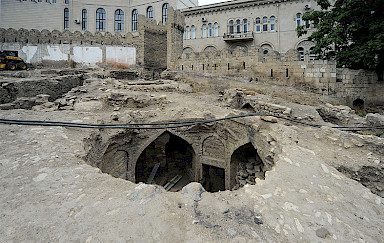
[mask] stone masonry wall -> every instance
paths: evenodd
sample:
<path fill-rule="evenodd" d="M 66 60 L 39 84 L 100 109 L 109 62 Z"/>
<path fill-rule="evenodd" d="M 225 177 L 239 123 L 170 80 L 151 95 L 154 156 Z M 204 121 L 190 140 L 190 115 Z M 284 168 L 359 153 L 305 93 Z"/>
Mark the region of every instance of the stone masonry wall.
<path fill-rule="evenodd" d="M 188 49 L 184 50 L 181 57 L 169 64 L 170 69 L 187 72 L 209 73 L 221 75 L 246 78 L 251 81 L 263 81 L 277 84 L 293 86 L 308 89 L 313 91 L 333 98 L 337 98 L 341 103 L 352 105 L 354 100 L 361 99 L 365 101 L 365 104 L 384 104 L 384 82 L 378 81 L 375 73 L 361 70 L 337 69 L 335 61 L 318 60 L 308 61 L 300 61 L 300 55 L 297 51 L 293 49 L 283 54 L 273 51 L 264 56 L 262 50 L 259 46 L 243 47 L 238 46 L 234 49 L 229 49 L 218 51 L 188 52 Z"/>
<path fill-rule="evenodd" d="M 103 33 L 97 32 L 94 34 L 88 31 L 83 32 L 77 31 L 74 32 L 66 31 L 61 32 L 57 30 L 50 31 L 48 30 L 4 29 L 0 28 L 0 50 L 12 50 L 19 51 L 20 57 L 24 59 L 28 57 L 29 51 L 37 52 L 36 58 L 30 58 L 26 61 L 31 63 L 55 66 L 66 66 L 73 61 L 82 64 L 95 64 L 103 66 L 107 65 L 119 68 L 133 68 L 145 70 L 163 70 L 166 68 L 167 36 L 167 27 L 150 20 L 142 15 L 138 15 L 138 31 L 134 33 L 118 33 L 114 34 L 107 32 Z M 51 50 L 55 53 L 53 58 L 48 54 Z M 92 62 L 83 61 L 83 58 L 92 60 Z M 134 61 L 128 60 L 130 58 L 134 58 Z"/>

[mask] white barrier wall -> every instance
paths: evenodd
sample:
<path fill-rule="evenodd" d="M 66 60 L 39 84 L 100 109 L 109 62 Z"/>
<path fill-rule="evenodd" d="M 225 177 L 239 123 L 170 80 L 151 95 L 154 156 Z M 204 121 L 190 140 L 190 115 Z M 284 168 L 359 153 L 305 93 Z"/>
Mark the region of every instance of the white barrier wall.
<path fill-rule="evenodd" d="M 113 64 L 117 63 L 123 65 L 132 66 L 130 65 L 135 65 L 136 61 L 136 48 L 132 47 L 119 47 L 107 46 L 106 49 L 106 60 L 107 64 Z"/>
<path fill-rule="evenodd" d="M 136 65 L 136 48 L 134 47 L 99 46 L 73 46 L 69 44 L 51 45 L 46 44 L 32 45 L 24 45 L 20 43 L 0 43 L 0 50 L 7 50 L 18 51 L 18 56 L 28 63 L 37 64 L 44 62 L 67 62 L 70 60 L 83 65 L 109 64 L 115 65 L 116 63 L 122 67 L 128 67 Z"/>
<path fill-rule="evenodd" d="M 70 52 L 70 46 L 68 45 L 51 45 L 53 46 L 48 45 L 47 48 L 47 54 L 42 57 L 42 60 L 55 61 L 68 61 L 68 55 Z"/>
<path fill-rule="evenodd" d="M 102 48 L 100 47 L 73 47 L 73 53 L 72 60 L 78 63 L 87 64 L 95 64 L 102 63 L 103 61 L 103 57 Z"/>

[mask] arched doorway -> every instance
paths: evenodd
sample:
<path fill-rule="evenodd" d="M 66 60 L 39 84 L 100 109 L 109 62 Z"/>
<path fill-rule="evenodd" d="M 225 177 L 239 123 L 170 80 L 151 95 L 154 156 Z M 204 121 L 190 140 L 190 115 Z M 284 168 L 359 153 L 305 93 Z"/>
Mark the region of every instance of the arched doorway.
<path fill-rule="evenodd" d="M 235 150 L 231 156 L 230 175 L 230 187 L 233 191 L 242 187 L 246 184 L 255 185 L 255 178 L 265 179 L 265 174 L 264 165 L 257 151 L 250 142 Z"/>
<path fill-rule="evenodd" d="M 137 160 L 135 172 L 135 179 L 136 183 L 142 182 L 152 184 L 157 184 L 162 186 L 166 186 L 165 188 L 171 191 L 177 191 L 194 180 L 194 164 L 195 154 L 191 145 L 183 139 L 169 132 L 164 132 L 145 148 Z M 175 182 L 170 189 L 169 186 L 174 182 Z"/>

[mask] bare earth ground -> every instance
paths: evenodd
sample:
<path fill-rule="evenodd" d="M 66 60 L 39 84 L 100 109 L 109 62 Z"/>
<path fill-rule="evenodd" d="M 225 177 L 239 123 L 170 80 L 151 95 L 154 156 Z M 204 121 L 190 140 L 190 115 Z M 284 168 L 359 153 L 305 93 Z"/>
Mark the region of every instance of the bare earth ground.
<path fill-rule="evenodd" d="M 257 118 L 249 118 L 265 133 L 274 138 L 280 149 L 279 159 L 271 171 L 266 172 L 266 180 L 257 180 L 257 185 L 247 185 L 239 190 L 214 193 L 204 192 L 200 201 L 194 201 L 189 194 L 178 192 L 166 192 L 161 186 L 136 184 L 101 173 L 99 169 L 86 164 L 82 159 L 85 155 L 83 140 L 91 133 L 93 129 L 32 126 L 0 125 L 0 242 L 382 242 L 384 231 L 384 200 L 358 182 L 347 177 L 336 169 L 343 166 L 357 170 L 364 166 L 372 166 L 382 171 L 384 158 L 384 139 L 377 136 L 361 135 L 329 128 L 313 128 L 291 124 L 281 120 L 277 123 L 266 123 Z M 240 112 L 229 107 L 218 100 L 217 89 L 195 85 L 193 93 L 183 82 L 175 88 L 175 83 L 160 89 L 155 86 L 126 86 L 113 79 L 102 80 L 96 78 L 82 87 L 88 91 L 77 97 L 73 110 L 52 111 L 10 110 L 0 110 L 0 118 L 15 119 L 70 121 L 97 123 L 101 121 L 112 122 L 111 117 L 118 115 L 121 122 L 125 119 L 156 121 L 208 117 L 222 117 Z M 279 104 L 291 105 L 296 113 L 315 112 L 314 107 L 301 105 L 323 105 L 322 97 L 290 88 L 228 81 L 225 88 L 242 88 L 259 90 L 260 97 Z M 106 103 L 106 98 L 113 93 L 122 93 L 140 96 L 161 97 L 162 102 L 140 108 L 114 106 Z"/>

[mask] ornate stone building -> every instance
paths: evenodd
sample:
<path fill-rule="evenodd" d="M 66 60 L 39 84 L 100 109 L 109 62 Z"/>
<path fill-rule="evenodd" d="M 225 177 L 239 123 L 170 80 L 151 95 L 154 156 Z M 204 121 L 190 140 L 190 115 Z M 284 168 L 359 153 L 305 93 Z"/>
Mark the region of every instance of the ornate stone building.
<path fill-rule="evenodd" d="M 190 8 L 181 10 L 185 17 L 186 26 L 184 36 L 184 52 L 200 52 L 210 50 L 220 50 L 227 49 L 232 50 L 239 46 L 246 48 L 253 46 L 259 46 L 262 48 L 264 55 L 273 50 L 281 53 L 285 53 L 291 49 L 297 49 L 301 54 L 301 59 L 304 60 L 304 53 L 310 54 L 313 43 L 306 41 L 306 37 L 298 38 L 296 32 L 296 26 L 303 25 L 311 32 L 315 27 L 312 23 L 304 21 L 301 16 L 306 12 L 320 7 L 312 0 L 240 0 Z M 309 59 L 314 59 L 314 55 L 308 56 Z"/>
<path fill-rule="evenodd" d="M 95 0 L 91 1 L 83 0 L 1 0 L 0 28 L 26 29 L 49 30 L 57 30 L 61 31 L 68 30 L 72 32 L 77 31 L 89 31 L 92 33 L 98 32 L 123 33 L 131 32 L 135 33 L 138 29 L 138 15 L 144 15 L 148 18 L 163 23 L 168 19 L 168 8 L 180 9 L 197 6 L 198 0 L 124 0 Z"/>

